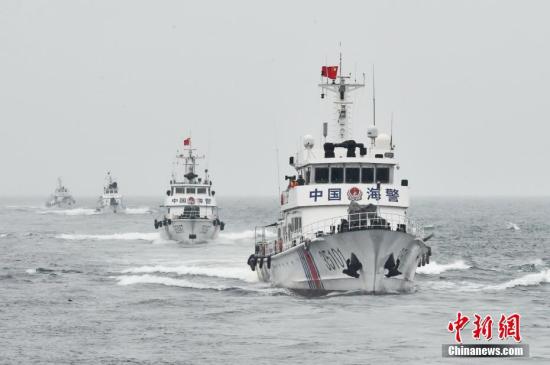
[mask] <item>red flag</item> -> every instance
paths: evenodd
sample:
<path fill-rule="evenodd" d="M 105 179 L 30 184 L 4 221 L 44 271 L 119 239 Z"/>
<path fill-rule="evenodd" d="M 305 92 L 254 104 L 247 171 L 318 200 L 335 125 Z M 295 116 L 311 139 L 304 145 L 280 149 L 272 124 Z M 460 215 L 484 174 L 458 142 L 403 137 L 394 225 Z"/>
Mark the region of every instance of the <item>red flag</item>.
<path fill-rule="evenodd" d="M 184 145 L 186 146 L 191 144 L 191 138 L 189 137 L 185 139 L 184 140 Z"/>
<path fill-rule="evenodd" d="M 336 79 L 338 71 L 338 66 L 322 66 L 322 69 L 321 74 L 323 77 L 327 77 L 334 80 L 335 79 Z"/>

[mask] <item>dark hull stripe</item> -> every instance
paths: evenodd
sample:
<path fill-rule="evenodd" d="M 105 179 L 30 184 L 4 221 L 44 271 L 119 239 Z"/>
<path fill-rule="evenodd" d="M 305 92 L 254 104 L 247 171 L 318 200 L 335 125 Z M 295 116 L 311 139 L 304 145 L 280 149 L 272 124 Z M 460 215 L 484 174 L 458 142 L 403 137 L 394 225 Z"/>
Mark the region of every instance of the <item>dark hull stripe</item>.
<path fill-rule="evenodd" d="M 307 279 L 308 285 L 310 289 L 314 289 L 314 285 L 312 280 L 310 271 L 305 257 L 302 248 L 298 249 L 298 252 L 300 259 L 305 275 Z"/>
<path fill-rule="evenodd" d="M 309 252 L 303 248 L 298 249 L 298 252 L 303 269 L 308 282 L 309 289 L 324 289 L 318 269 L 313 258 Z"/>
<path fill-rule="evenodd" d="M 313 280 L 314 287 L 317 289 L 323 289 L 323 287 L 319 272 L 314 260 L 309 251 L 304 250 L 304 254 L 308 264 Z"/>

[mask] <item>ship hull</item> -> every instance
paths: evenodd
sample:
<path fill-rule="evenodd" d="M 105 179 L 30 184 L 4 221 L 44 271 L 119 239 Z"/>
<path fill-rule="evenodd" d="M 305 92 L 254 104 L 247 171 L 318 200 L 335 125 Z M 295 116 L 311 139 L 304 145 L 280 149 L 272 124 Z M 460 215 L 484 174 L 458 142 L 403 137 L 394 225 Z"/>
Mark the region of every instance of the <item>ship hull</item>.
<path fill-rule="evenodd" d="M 73 208 L 75 204 L 75 200 L 71 198 L 66 198 L 68 199 L 58 200 L 52 200 L 47 202 L 46 205 L 47 208 L 59 208 L 64 209 Z"/>
<path fill-rule="evenodd" d="M 105 205 L 107 206 L 103 206 L 96 208 L 96 211 L 103 213 L 118 213 L 123 211 L 124 209 L 125 208 L 118 205 Z"/>
<path fill-rule="evenodd" d="M 219 235 L 220 225 L 215 225 L 213 219 L 172 219 L 171 223 L 162 227 L 161 231 L 164 238 L 182 243 L 204 243 L 214 239 Z"/>
<path fill-rule="evenodd" d="M 387 230 L 362 230 L 340 233 L 318 238 L 306 244 L 303 243 L 280 253 L 271 256 L 269 266 L 265 258 L 261 267 L 256 267 L 259 279 L 277 286 L 313 294 L 334 291 L 359 291 L 367 293 L 389 293 L 408 292 L 412 290 L 416 267 L 429 261 L 429 248 L 422 241 L 407 233 Z M 351 273 L 358 274 L 357 278 L 343 273 L 353 261 L 353 254 L 361 265 L 361 269 Z"/>

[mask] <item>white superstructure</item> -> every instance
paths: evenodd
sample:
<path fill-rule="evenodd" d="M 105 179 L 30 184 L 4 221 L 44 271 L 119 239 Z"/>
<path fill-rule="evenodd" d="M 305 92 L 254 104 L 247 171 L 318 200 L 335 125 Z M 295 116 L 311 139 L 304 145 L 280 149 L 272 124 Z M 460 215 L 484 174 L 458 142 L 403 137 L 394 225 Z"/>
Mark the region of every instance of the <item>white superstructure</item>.
<path fill-rule="evenodd" d="M 220 221 L 215 195 L 207 168 L 202 178 L 197 174 L 198 160 L 204 157 L 195 155 L 191 145 L 191 141 L 189 137 L 185 143 L 186 147 L 183 152 L 176 155 L 175 165 L 169 188 L 166 192 L 166 198 L 164 206 L 165 214 L 159 219 L 154 221 L 155 229 L 160 229 L 165 238 L 184 243 L 200 243 L 209 241 L 217 237 L 220 230 L 224 229 L 224 223 Z"/>
<path fill-rule="evenodd" d="M 368 128 L 368 140 L 360 143 L 352 139 L 350 129 L 350 114 L 353 103 L 348 96 L 351 91 L 364 87 L 365 83 L 350 83 L 350 76 L 343 75 L 340 62 L 340 73 L 327 74 L 320 85 L 323 99 L 327 92 L 334 94 L 335 119 L 332 125 L 323 124 L 324 143 L 318 143 L 309 135 L 303 137 L 303 148 L 288 161 L 296 171 L 296 176 L 285 176 L 289 186 L 281 195 L 280 220 L 270 226 L 257 228 L 255 251 L 249 258 L 248 263 L 261 280 L 269 281 L 278 286 L 307 291 L 356 290 L 368 292 L 391 292 L 411 289 L 416 267 L 428 262 L 431 251 L 425 244 L 422 230 L 408 218 L 409 196 L 408 180 L 397 178 L 398 163 L 391 136 L 379 133 L 375 124 Z"/>
<path fill-rule="evenodd" d="M 46 206 L 51 208 L 55 207 L 60 208 L 66 208 L 74 206 L 76 203 L 75 199 L 72 196 L 67 188 L 63 184 L 60 177 L 58 180 L 58 185 L 54 192 L 50 197 L 46 203 Z"/>
<path fill-rule="evenodd" d="M 113 178 L 110 171 L 108 171 L 105 180 L 106 181 L 103 189 L 103 193 L 98 199 L 98 206 L 96 210 L 101 211 L 117 213 L 125 208 L 123 202 L 123 198 L 119 191 L 119 187 L 117 182 Z"/>

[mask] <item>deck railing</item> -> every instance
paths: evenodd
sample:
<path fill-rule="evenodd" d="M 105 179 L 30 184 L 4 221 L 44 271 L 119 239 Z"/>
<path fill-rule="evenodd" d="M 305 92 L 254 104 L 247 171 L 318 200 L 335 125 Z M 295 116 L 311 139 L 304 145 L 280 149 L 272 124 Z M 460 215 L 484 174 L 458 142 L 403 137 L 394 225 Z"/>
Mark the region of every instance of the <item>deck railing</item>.
<path fill-rule="evenodd" d="M 339 233 L 372 229 L 398 231 L 411 234 L 421 239 L 424 235 L 423 227 L 411 220 L 407 215 L 392 213 L 360 212 L 321 220 L 305 226 L 292 232 L 286 232 L 280 240 L 277 236 L 277 226 L 260 227 L 256 227 L 255 232 L 255 236 L 256 254 L 263 256 L 279 253 L 297 245 L 305 241 L 312 241 L 318 238 Z"/>

